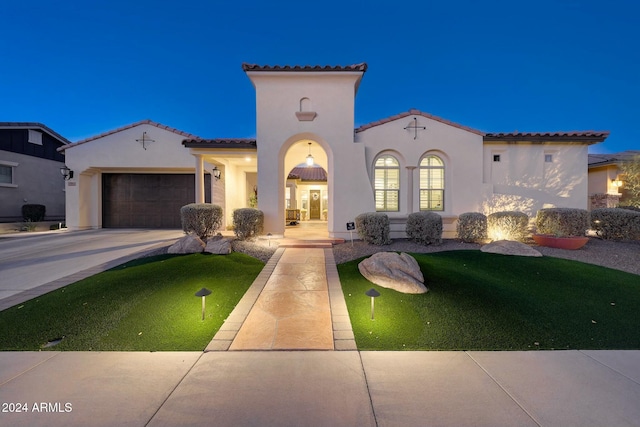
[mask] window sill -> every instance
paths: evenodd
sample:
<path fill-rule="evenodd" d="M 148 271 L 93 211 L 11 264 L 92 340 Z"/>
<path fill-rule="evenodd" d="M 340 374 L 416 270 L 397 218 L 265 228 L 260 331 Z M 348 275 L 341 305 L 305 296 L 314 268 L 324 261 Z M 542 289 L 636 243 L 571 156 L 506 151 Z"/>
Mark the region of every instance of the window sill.
<path fill-rule="evenodd" d="M 18 188 L 18 185 L 14 184 L 2 183 L 0 183 L 0 187 L 11 188 Z"/>

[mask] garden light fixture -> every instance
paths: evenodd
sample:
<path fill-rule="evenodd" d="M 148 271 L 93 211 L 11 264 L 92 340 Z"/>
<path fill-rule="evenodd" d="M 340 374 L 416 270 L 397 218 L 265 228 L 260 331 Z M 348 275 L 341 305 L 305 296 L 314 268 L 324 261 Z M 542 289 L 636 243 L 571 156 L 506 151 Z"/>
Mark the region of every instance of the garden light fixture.
<path fill-rule="evenodd" d="M 376 297 L 380 296 L 379 292 L 373 288 L 372 288 L 365 292 L 366 295 L 371 297 L 371 320 L 374 320 L 374 301 Z"/>
<path fill-rule="evenodd" d="M 206 319 L 205 318 L 205 297 L 211 294 L 213 292 L 205 288 L 201 288 L 197 293 L 196 291 L 195 296 L 203 298 L 202 299 L 202 320 Z"/>

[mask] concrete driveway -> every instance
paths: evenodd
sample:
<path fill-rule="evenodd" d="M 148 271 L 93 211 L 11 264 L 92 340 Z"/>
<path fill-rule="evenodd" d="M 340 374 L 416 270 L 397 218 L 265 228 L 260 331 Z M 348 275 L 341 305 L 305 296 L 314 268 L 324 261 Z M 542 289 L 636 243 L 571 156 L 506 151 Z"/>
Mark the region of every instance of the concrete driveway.
<path fill-rule="evenodd" d="M 182 230 L 107 229 L 81 231 L 61 231 L 46 233 L 24 233 L 0 235 L 0 310 L 4 309 L 46 292 L 74 282 L 90 275 L 110 268 L 136 256 L 140 253 L 170 244 L 183 235 Z"/>

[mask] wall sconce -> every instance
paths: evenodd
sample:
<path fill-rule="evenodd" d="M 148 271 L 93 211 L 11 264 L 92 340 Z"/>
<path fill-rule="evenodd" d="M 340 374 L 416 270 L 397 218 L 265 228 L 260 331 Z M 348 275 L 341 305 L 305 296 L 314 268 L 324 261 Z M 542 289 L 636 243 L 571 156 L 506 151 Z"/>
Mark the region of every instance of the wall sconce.
<path fill-rule="evenodd" d="M 612 179 L 612 184 L 613 186 L 618 188 L 622 186 L 622 181 L 619 179 Z"/>
<path fill-rule="evenodd" d="M 307 157 L 306 158 L 306 165 L 310 167 L 314 165 L 314 159 L 310 152 L 310 150 L 311 142 L 308 143 L 309 147 L 309 153 Z"/>
<path fill-rule="evenodd" d="M 65 180 L 68 180 L 73 178 L 74 174 L 74 172 L 67 167 L 65 166 L 60 168 L 60 171 Z"/>
<path fill-rule="evenodd" d="M 221 176 L 221 170 L 216 167 L 218 166 L 214 166 L 212 173 L 214 177 L 216 180 L 220 180 Z"/>

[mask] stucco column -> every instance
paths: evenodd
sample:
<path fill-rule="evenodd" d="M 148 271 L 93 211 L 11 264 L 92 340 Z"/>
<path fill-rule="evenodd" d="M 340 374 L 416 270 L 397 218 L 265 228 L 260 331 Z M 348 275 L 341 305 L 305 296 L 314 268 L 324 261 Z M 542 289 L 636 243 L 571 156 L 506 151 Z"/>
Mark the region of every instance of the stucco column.
<path fill-rule="evenodd" d="M 413 177 L 414 173 L 413 172 L 416 167 L 414 166 L 407 166 L 407 187 L 408 191 L 407 200 L 407 213 L 413 213 L 413 200 L 414 196 L 413 183 Z"/>
<path fill-rule="evenodd" d="M 196 161 L 195 180 L 195 203 L 205 203 L 205 196 L 204 173 L 204 163 L 202 155 L 195 154 Z"/>

